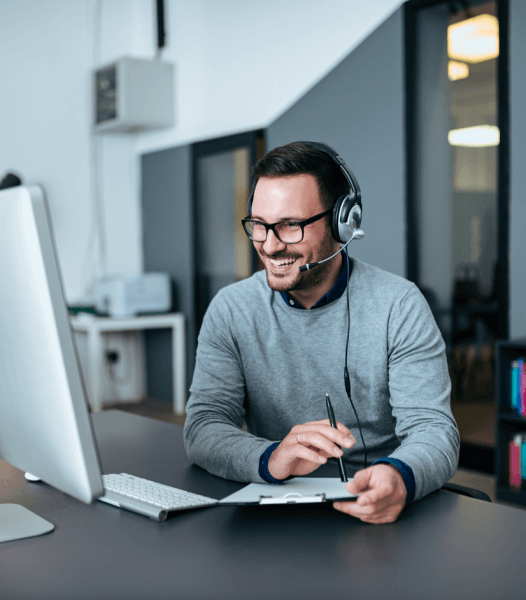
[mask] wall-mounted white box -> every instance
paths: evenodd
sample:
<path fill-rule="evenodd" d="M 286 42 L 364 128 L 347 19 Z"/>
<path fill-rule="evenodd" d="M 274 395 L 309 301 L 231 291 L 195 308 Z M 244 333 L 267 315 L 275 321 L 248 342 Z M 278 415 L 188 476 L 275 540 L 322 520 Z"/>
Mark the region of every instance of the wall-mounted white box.
<path fill-rule="evenodd" d="M 112 63 L 98 68 L 93 72 L 94 116 L 94 131 L 99 132 L 132 133 L 140 131 L 169 127 L 173 125 L 173 65 L 157 60 L 124 57 Z"/>

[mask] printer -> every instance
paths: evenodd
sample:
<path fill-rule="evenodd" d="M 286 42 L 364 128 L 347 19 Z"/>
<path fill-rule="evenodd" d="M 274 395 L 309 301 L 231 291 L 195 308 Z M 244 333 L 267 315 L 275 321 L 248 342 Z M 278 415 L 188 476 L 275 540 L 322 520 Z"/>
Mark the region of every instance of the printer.
<path fill-rule="evenodd" d="M 102 278 L 95 283 L 93 291 L 93 298 L 97 312 L 118 318 L 127 318 L 135 316 L 140 313 L 168 312 L 171 308 L 171 285 L 170 276 L 165 273 L 147 273 L 138 276 L 130 277 L 117 276 Z"/>

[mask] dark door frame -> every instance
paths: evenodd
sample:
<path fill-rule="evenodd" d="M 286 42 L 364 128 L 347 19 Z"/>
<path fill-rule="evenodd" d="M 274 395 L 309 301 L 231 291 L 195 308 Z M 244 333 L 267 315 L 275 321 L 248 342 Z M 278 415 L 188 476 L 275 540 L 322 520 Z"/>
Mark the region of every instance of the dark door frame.
<path fill-rule="evenodd" d="M 263 156 L 265 145 L 265 130 L 258 129 L 235 134 L 206 140 L 191 144 L 191 166 L 192 172 L 191 176 L 192 192 L 194 238 L 194 257 L 198 257 L 200 250 L 199 245 L 198 226 L 199 220 L 197 196 L 198 182 L 198 161 L 208 155 L 231 151 L 242 146 L 249 148 L 250 168 Z M 197 259 L 194 263 L 194 284 L 196 307 L 202 306 L 196 269 L 197 265 Z M 254 250 L 252 257 L 252 268 L 254 272 L 257 268 L 257 255 Z M 203 315 L 197 313 L 197 332 L 201 325 Z M 249 184 L 252 185 L 252 179 Z"/>
<path fill-rule="evenodd" d="M 499 22 L 499 40 L 500 48 L 497 66 L 497 121 L 500 132 L 500 141 L 497 154 L 498 167 L 497 214 L 498 221 L 497 228 L 497 277 L 496 286 L 499 309 L 499 337 L 506 340 L 509 336 L 509 227 L 510 183 L 509 76 L 509 0 L 495 0 L 497 5 L 497 14 Z M 404 4 L 405 42 L 405 85 L 406 95 L 405 118 L 406 144 L 406 277 L 418 285 L 419 262 L 418 249 L 418 232 L 416 208 L 416 181 L 414 176 L 417 128 L 416 113 L 416 39 L 416 14 L 420 9 L 439 4 L 460 4 L 449 0 L 410 0 Z"/>
<path fill-rule="evenodd" d="M 497 60 L 497 121 L 500 132 L 500 142 L 497 153 L 498 174 L 497 185 L 497 271 L 496 290 L 499 309 L 498 316 L 498 328 L 499 338 L 506 340 L 509 336 L 509 223 L 510 191 L 509 68 L 509 0 L 496 0 L 499 25 L 499 56 Z M 424 8 L 440 4 L 460 4 L 449 0 L 410 0 L 404 4 L 405 50 L 405 89 L 406 93 L 405 116 L 406 152 L 406 277 L 418 285 L 419 273 L 417 210 L 417 194 L 415 177 L 417 121 L 416 116 L 416 13 Z M 461 442 L 459 466 L 489 473 L 495 473 L 494 450 Z"/>

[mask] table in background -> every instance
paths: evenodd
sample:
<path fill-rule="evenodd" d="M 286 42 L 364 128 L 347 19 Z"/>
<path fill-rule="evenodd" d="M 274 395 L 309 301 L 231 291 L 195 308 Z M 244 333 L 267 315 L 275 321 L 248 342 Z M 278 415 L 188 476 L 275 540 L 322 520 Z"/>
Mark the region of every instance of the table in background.
<path fill-rule="evenodd" d="M 42 483 L 26 483 L 22 473 L 3 462 L 0 466 L 0 501 L 20 503 L 56 525 L 55 531 L 44 536 L 0 544 L 0 596 L 13 600 L 33 598 L 44 600 L 111 598 L 131 600 L 148 598 L 178 600 L 287 600 L 319 598 L 356 598 L 362 600 L 420 600 L 521 598 L 526 586 L 523 551 L 526 534 L 526 513 L 521 510 L 480 501 L 440 490 L 406 508 L 396 523 L 372 526 L 333 510 L 330 505 L 311 505 L 248 507 L 215 507 L 173 514 L 165 523 L 157 523 L 139 515 L 98 502 L 87 506 Z M 182 427 L 112 410 L 92 415 L 104 472 L 125 472 L 221 499 L 243 485 L 218 478 L 189 463 L 184 450 Z M 337 465 L 326 465 L 317 475 L 337 476 Z"/>
<path fill-rule="evenodd" d="M 151 329 L 172 328 L 173 397 L 173 409 L 176 414 L 184 414 L 186 399 L 186 379 L 185 326 L 184 315 L 180 313 L 171 313 L 127 318 L 114 318 L 89 315 L 71 318 L 70 322 L 74 331 L 87 334 L 88 338 L 89 386 L 88 396 L 94 412 L 100 411 L 102 398 L 102 369 L 104 365 L 103 338 L 104 334 L 115 332 L 141 331 Z M 136 368 L 144 370 L 144 357 L 141 357 L 141 364 Z M 142 388 L 146 387 L 144 374 L 140 379 Z"/>

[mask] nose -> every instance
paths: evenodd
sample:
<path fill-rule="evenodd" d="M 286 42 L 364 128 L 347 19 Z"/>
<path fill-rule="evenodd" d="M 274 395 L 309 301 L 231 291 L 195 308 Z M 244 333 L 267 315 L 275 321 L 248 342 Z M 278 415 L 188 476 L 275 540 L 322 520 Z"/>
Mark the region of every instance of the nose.
<path fill-rule="evenodd" d="M 278 239 L 273 231 L 269 229 L 267 234 L 267 238 L 262 247 L 264 251 L 267 255 L 272 255 L 282 250 L 286 247 L 286 244 L 282 242 Z"/>

